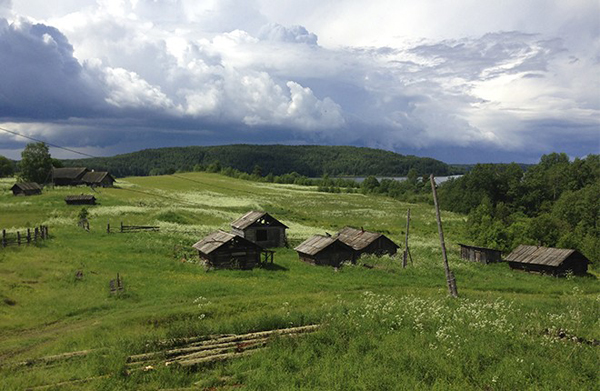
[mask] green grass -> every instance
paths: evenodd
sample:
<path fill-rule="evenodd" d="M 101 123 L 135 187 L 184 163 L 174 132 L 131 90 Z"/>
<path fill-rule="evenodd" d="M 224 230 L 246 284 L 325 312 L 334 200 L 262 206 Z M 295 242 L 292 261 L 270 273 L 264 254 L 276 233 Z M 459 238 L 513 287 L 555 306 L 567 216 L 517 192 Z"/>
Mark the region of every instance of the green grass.
<path fill-rule="evenodd" d="M 39 197 L 12 197 L 9 180 L 0 180 L 0 227 L 13 231 L 47 223 L 52 239 L 34 245 L 0 249 L 0 359 L 2 363 L 0 389 L 10 390 L 102 375 L 110 376 L 74 386 L 70 389 L 149 389 L 243 385 L 247 389 L 363 390 L 384 389 L 598 389 L 598 347 L 547 337 L 560 328 L 586 339 L 600 339 L 600 286 L 595 278 L 557 278 L 513 271 L 504 264 L 482 265 L 459 261 L 457 244 L 464 237 L 465 217 L 443 212 L 446 239 L 461 298 L 453 301 L 447 297 L 434 212 L 430 205 L 404 203 L 387 198 L 352 194 L 320 193 L 311 188 L 240 181 L 214 174 L 192 173 L 173 176 L 127 178 L 116 183 L 122 188 L 97 190 L 98 205 L 89 207 L 91 232 L 75 227 L 81 207 L 67 206 L 63 200 L 65 195 L 91 192 L 85 188 L 49 188 Z M 276 249 L 275 262 L 278 268 L 247 271 L 204 271 L 190 246 L 206 234 L 217 229 L 228 229 L 229 223 L 250 209 L 265 209 L 287 224 L 293 245 L 315 233 L 334 232 L 346 225 L 381 231 L 402 244 L 406 210 L 411 208 L 411 251 L 415 264 L 402 270 L 398 258 L 365 258 L 372 269 L 354 265 L 337 270 L 301 263 L 292 249 Z M 122 375 L 126 356 L 151 349 L 157 339 L 215 333 L 235 333 L 322 322 L 324 329 L 312 335 L 291 340 L 282 338 L 254 356 L 190 372 L 167 368 L 128 376 Z M 104 349 L 85 358 L 47 366 L 7 368 L 8 364 L 35 357 L 93 348 Z M 160 225 L 161 233 L 106 234 L 108 221 L 115 230 L 122 220 L 126 224 Z M 109 280 L 122 276 L 126 291 L 117 297 L 109 293 Z M 83 271 L 83 279 L 75 278 L 78 271 Z"/>

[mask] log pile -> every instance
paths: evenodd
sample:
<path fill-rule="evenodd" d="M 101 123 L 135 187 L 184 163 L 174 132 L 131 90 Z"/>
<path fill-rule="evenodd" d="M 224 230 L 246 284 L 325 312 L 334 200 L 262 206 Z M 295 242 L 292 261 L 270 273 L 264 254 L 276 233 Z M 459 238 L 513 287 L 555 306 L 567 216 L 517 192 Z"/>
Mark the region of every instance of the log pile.
<path fill-rule="evenodd" d="M 192 338 L 185 340 L 185 344 L 177 348 L 156 351 L 130 356 L 127 363 L 130 371 L 143 370 L 153 370 L 157 365 L 187 367 L 194 367 L 216 362 L 249 355 L 263 348 L 271 338 L 278 336 L 295 336 L 316 331 L 320 325 L 310 325 L 283 329 L 279 329 L 245 334 L 217 336 L 209 339 L 199 340 Z"/>

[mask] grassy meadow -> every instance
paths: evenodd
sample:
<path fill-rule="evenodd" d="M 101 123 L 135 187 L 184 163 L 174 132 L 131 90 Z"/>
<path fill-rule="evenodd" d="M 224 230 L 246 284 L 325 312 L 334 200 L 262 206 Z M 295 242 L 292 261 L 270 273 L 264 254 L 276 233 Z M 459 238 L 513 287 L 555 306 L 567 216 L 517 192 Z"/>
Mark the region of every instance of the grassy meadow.
<path fill-rule="evenodd" d="M 458 244 L 465 237 L 465 216 L 442 212 L 451 268 L 456 276 L 460 298 L 453 300 L 447 294 L 433 206 L 405 203 L 384 197 L 316 192 L 317 188 L 249 182 L 207 173 L 186 173 L 166 176 L 123 178 L 115 188 L 95 190 L 99 205 L 89 206 L 90 232 L 76 226 L 81 207 L 65 205 L 64 196 L 92 192 L 86 188 L 47 188 L 40 196 L 14 197 L 9 190 L 14 180 L 0 179 L 0 228 L 13 232 L 42 224 L 49 225 L 51 239 L 28 246 L 0 248 L 0 390 L 17 390 L 94 377 L 90 381 L 45 388 L 67 390 L 247 389 L 252 390 L 516 390 L 600 390 L 598 367 L 600 348 L 584 342 L 600 338 L 600 285 L 594 276 L 558 278 L 513 271 L 506 264 L 486 265 L 467 263 L 458 259 Z M 276 249 L 275 266 L 251 271 L 204 270 L 190 246 L 207 234 L 218 229 L 229 230 L 229 223 L 249 210 L 266 210 L 290 227 L 287 234 L 293 247 L 314 233 L 333 233 L 347 225 L 382 232 L 403 246 L 407 208 L 411 209 L 410 247 L 414 263 L 402 270 L 400 257 L 366 258 L 361 261 L 374 267 L 346 266 L 338 270 L 301 263 L 293 249 Z M 298 338 L 279 338 L 254 355 L 189 371 L 170 367 L 127 374 L 125 357 L 154 349 L 158 340 L 221 333 L 242 333 L 315 323 L 324 325 L 318 332 Z M 97 349 L 88 356 L 46 365 L 14 366 L 27 359 L 87 349 Z M 106 233 L 108 222 L 116 232 L 121 221 L 125 224 L 160 225 L 160 232 L 130 233 Z M 121 275 L 126 290 L 117 296 L 109 293 L 109 281 Z M 561 332 L 570 338 L 557 338 Z"/>

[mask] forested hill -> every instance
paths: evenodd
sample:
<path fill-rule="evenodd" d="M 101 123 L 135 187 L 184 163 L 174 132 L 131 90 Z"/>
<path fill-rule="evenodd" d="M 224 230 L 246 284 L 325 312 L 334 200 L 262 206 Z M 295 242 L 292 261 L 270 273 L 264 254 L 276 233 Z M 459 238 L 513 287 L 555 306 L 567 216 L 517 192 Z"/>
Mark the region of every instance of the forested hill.
<path fill-rule="evenodd" d="M 69 160 L 62 161 L 65 166 L 84 166 L 98 170 L 107 170 L 116 176 L 140 176 L 172 173 L 178 170 L 188 171 L 216 164 L 250 173 L 258 166 L 263 175 L 270 173 L 278 175 L 294 172 L 310 177 L 319 177 L 324 174 L 335 175 L 365 176 L 369 175 L 386 176 L 405 176 L 412 167 L 421 175 L 429 174 L 442 175 L 452 174 L 449 165 L 435 159 L 401 155 L 393 152 L 376 149 L 345 146 L 298 146 L 276 145 L 227 145 L 203 147 L 199 146 L 152 149 L 110 157 Z"/>

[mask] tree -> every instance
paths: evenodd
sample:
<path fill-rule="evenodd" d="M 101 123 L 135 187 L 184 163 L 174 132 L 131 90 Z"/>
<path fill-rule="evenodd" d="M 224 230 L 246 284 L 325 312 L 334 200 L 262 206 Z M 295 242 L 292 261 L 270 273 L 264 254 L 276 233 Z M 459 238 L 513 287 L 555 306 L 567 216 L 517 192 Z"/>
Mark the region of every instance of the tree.
<path fill-rule="evenodd" d="M 49 181 L 51 177 L 52 161 L 47 145 L 41 141 L 37 143 L 28 143 L 21 155 L 22 158 L 20 163 L 21 173 L 20 175 L 22 180 L 30 182 L 45 183 Z"/>
<path fill-rule="evenodd" d="M 14 175 L 14 168 L 13 164 L 10 160 L 3 156 L 0 156 L 0 177 L 10 177 Z"/>

